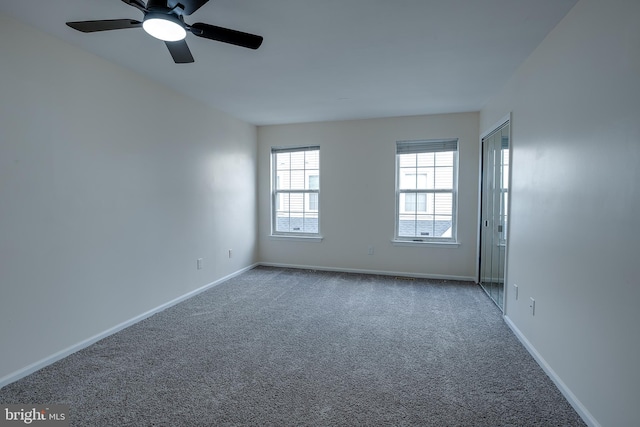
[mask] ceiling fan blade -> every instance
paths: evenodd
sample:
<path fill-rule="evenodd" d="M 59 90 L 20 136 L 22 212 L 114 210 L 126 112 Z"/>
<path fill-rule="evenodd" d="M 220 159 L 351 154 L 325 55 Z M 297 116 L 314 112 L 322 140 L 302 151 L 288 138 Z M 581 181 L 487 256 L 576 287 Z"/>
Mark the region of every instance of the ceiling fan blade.
<path fill-rule="evenodd" d="M 235 30 L 225 28 L 203 23 L 196 23 L 190 26 L 190 31 L 196 36 L 231 44 L 252 49 L 258 49 L 263 41 L 263 37 Z"/>
<path fill-rule="evenodd" d="M 87 21 L 67 22 L 66 25 L 81 32 L 88 33 L 102 31 L 122 29 L 133 28 L 137 28 L 143 26 L 140 21 L 128 19 L 115 19 L 111 20 L 101 20 Z"/>
<path fill-rule="evenodd" d="M 170 42 L 164 41 L 170 53 L 173 58 L 175 63 L 193 63 L 194 59 L 187 44 L 185 40 L 182 40 L 174 42 Z"/>
<path fill-rule="evenodd" d="M 144 12 L 148 11 L 147 10 L 145 4 L 140 0 L 122 0 L 123 2 L 140 10 Z"/>
<path fill-rule="evenodd" d="M 190 15 L 193 13 L 209 1 L 210 0 L 167 0 L 167 6 L 172 9 L 173 8 L 180 4 L 184 7 L 183 15 Z"/>

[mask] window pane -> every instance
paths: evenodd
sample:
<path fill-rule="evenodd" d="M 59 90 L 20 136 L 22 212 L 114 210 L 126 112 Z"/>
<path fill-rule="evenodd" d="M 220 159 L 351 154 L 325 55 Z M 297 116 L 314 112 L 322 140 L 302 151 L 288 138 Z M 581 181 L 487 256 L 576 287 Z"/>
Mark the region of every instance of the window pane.
<path fill-rule="evenodd" d="M 305 187 L 304 170 L 292 170 L 290 174 L 291 174 L 291 186 L 290 188 L 294 190 L 301 190 L 305 189 Z"/>
<path fill-rule="evenodd" d="M 430 215 L 418 215 L 416 219 L 416 232 L 415 237 L 420 238 L 429 237 L 433 237 L 433 225 L 434 227 L 433 217 Z"/>
<path fill-rule="evenodd" d="M 290 194 L 290 207 L 289 209 L 292 214 L 295 213 L 300 213 L 304 212 L 304 194 L 297 194 L 293 193 L 295 194 Z"/>
<path fill-rule="evenodd" d="M 434 165 L 434 153 L 418 153 L 417 156 L 417 166 L 419 167 L 432 166 Z"/>
<path fill-rule="evenodd" d="M 283 216 L 279 215 L 276 217 L 275 230 L 275 231 L 280 232 L 289 232 L 289 221 L 288 216 Z"/>
<path fill-rule="evenodd" d="M 416 167 L 417 155 L 415 154 L 400 154 L 399 156 L 398 154 L 398 159 L 400 168 L 411 167 L 409 168 L 414 168 Z"/>
<path fill-rule="evenodd" d="M 307 211 L 317 211 L 318 209 L 318 194 L 316 193 L 311 193 L 307 195 L 308 204 L 307 205 Z"/>
<path fill-rule="evenodd" d="M 286 212 L 288 215 L 290 201 L 289 198 L 289 194 L 285 193 L 278 193 L 276 196 L 276 206 L 278 211 L 283 214 Z"/>
<path fill-rule="evenodd" d="M 449 216 L 436 216 L 434 219 L 434 237 L 452 237 L 452 218 Z"/>
<path fill-rule="evenodd" d="M 404 194 L 404 211 L 407 212 L 415 212 L 416 208 L 416 194 L 412 193 L 408 193 Z"/>
<path fill-rule="evenodd" d="M 305 161 L 305 152 L 303 151 L 296 151 L 298 152 L 294 152 L 290 153 L 291 157 L 291 169 L 304 169 Z"/>
<path fill-rule="evenodd" d="M 446 151 L 444 152 L 439 152 L 435 153 L 435 166 L 453 166 L 454 152 L 450 151 Z"/>
<path fill-rule="evenodd" d="M 312 151 L 306 151 L 305 154 L 305 169 L 309 170 L 310 169 L 318 170 L 319 168 L 319 150 L 314 150 Z"/>
<path fill-rule="evenodd" d="M 427 184 L 428 178 L 428 168 L 417 168 L 415 173 L 416 187 L 418 189 L 426 189 L 428 188 Z"/>
<path fill-rule="evenodd" d="M 289 194 L 283 193 L 276 194 L 276 231 L 289 231 L 289 203 L 290 201 Z"/>
<path fill-rule="evenodd" d="M 277 172 L 276 183 L 276 189 L 280 190 L 281 189 L 290 189 L 290 173 L 287 169 L 286 171 L 279 171 Z"/>
<path fill-rule="evenodd" d="M 417 212 L 427 212 L 427 195 L 425 194 L 417 194 L 417 198 L 416 207 Z"/>
<path fill-rule="evenodd" d="M 318 233 L 318 214 L 308 213 L 304 215 L 303 232 L 308 233 Z"/>
<path fill-rule="evenodd" d="M 398 228 L 398 236 L 405 237 L 411 237 L 415 236 L 416 230 L 416 220 L 414 215 L 399 215 Z"/>
<path fill-rule="evenodd" d="M 417 182 L 416 181 L 416 177 L 415 168 L 404 168 L 400 170 L 400 177 L 399 188 L 404 190 L 409 189 L 416 189 Z"/>
<path fill-rule="evenodd" d="M 309 175 L 308 178 L 308 189 L 315 189 L 315 190 L 319 189 L 319 175 L 315 174 L 317 175 Z"/>
<path fill-rule="evenodd" d="M 290 153 L 279 153 L 277 154 L 276 155 L 276 169 L 279 170 L 286 170 L 290 169 Z"/>
<path fill-rule="evenodd" d="M 304 218 L 301 216 L 296 216 L 291 215 L 279 217 L 276 226 L 276 231 L 292 232 L 297 233 L 302 233 L 304 229 Z"/>
<path fill-rule="evenodd" d="M 449 167 L 439 167 L 434 169 L 434 189 L 453 189 L 453 166 Z"/>
<path fill-rule="evenodd" d="M 452 216 L 452 193 L 438 193 L 434 195 L 434 215 L 445 215 Z"/>

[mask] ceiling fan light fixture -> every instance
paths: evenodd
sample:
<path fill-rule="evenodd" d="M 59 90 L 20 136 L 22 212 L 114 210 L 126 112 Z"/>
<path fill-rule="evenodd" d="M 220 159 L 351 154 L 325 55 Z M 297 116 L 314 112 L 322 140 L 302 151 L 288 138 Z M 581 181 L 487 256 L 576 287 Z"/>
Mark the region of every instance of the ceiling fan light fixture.
<path fill-rule="evenodd" d="M 148 13 L 145 17 L 142 25 L 144 30 L 150 35 L 158 39 L 171 42 L 183 40 L 186 36 L 186 31 L 183 25 L 178 18 L 172 15 L 168 14 Z"/>
<path fill-rule="evenodd" d="M 126 4 L 135 8 L 145 15 L 141 21 L 133 19 L 109 19 L 65 22 L 67 26 L 75 30 L 85 33 L 92 33 L 105 31 L 138 28 L 142 27 L 150 35 L 165 42 L 166 47 L 175 63 L 180 64 L 193 63 L 194 59 L 185 39 L 188 33 L 201 38 L 238 46 L 255 50 L 259 48 L 263 41 L 263 37 L 245 32 L 203 23 L 196 23 L 192 25 L 184 23 L 183 16 L 189 16 L 210 0 L 121 0 Z"/>

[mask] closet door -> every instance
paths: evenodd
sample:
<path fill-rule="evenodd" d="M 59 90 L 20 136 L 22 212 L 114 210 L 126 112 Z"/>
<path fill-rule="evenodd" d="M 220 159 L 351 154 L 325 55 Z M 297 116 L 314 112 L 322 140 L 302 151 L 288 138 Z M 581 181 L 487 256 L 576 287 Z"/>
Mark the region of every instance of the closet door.
<path fill-rule="evenodd" d="M 507 210 L 508 202 L 509 152 L 509 123 L 507 122 L 482 140 L 483 159 L 482 164 L 482 189 L 480 247 L 480 275 L 479 282 L 486 292 L 499 307 L 503 310 L 505 265 L 506 259 L 507 226 L 508 214 Z"/>

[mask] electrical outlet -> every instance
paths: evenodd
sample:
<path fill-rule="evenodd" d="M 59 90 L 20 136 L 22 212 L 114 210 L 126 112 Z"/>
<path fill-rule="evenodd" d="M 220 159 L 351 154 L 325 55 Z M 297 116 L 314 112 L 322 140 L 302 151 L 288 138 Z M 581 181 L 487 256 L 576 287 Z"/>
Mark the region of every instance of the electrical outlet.
<path fill-rule="evenodd" d="M 368 255 L 373 255 L 374 253 L 374 248 L 371 244 L 369 247 L 368 245 Z"/>
<path fill-rule="evenodd" d="M 198 258 L 200 259 L 197 259 L 196 265 L 198 270 L 201 270 L 203 267 L 203 258 Z"/>
<path fill-rule="evenodd" d="M 519 294 L 519 289 L 517 284 L 513 284 L 514 290 L 515 301 L 516 300 L 518 300 Z"/>
<path fill-rule="evenodd" d="M 531 315 L 534 316 L 535 316 L 535 302 L 534 298 L 530 297 L 530 306 Z"/>

